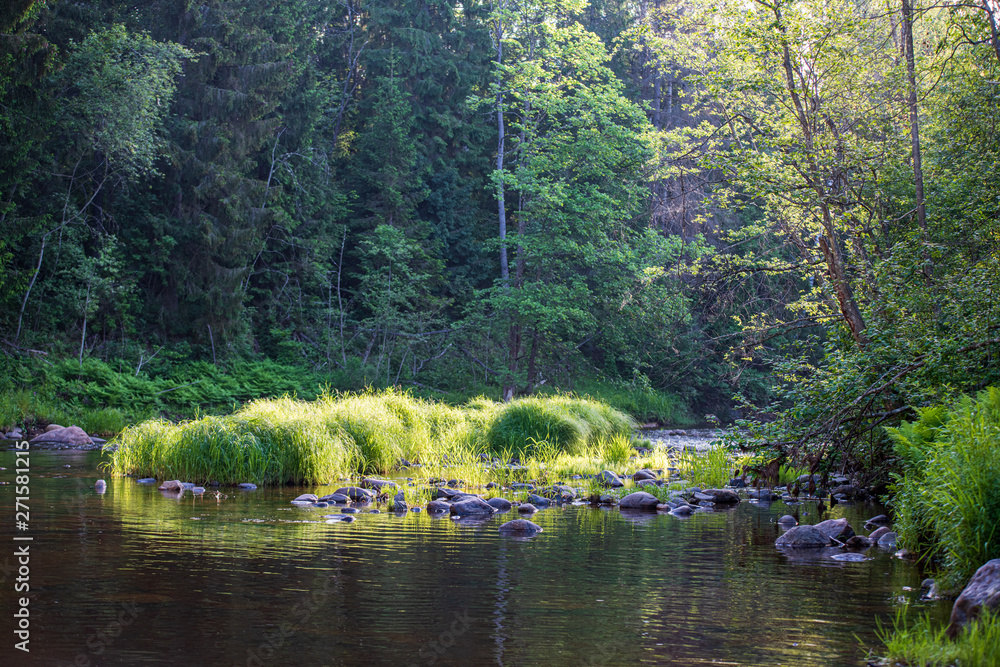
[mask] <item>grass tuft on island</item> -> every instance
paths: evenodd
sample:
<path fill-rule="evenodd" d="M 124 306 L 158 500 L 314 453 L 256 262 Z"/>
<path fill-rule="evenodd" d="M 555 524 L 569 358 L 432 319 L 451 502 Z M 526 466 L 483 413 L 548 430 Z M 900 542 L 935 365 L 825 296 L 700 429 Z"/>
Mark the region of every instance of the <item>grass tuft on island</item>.
<path fill-rule="evenodd" d="M 623 413 L 593 400 L 569 396 L 531 397 L 504 404 L 481 397 L 457 407 L 418 398 L 408 393 L 392 390 L 325 395 L 312 402 L 287 398 L 254 400 L 228 416 L 209 416 L 177 424 L 155 419 L 126 428 L 113 443 L 109 471 L 116 475 L 138 475 L 198 482 L 277 484 L 321 483 L 352 474 L 388 473 L 402 460 L 422 462 L 445 461 L 470 464 L 484 454 L 490 457 L 553 460 L 559 455 L 584 456 L 596 451 L 607 451 L 619 459 L 630 444 L 634 421 Z"/>
<path fill-rule="evenodd" d="M 905 606 L 897 610 L 891 629 L 879 625 L 878 632 L 880 639 L 886 644 L 886 654 L 882 662 L 887 665 L 907 665 L 915 667 L 949 667 L 955 665 L 993 665 L 1000 649 L 1000 617 L 988 611 L 964 628 L 952 642 L 946 635 L 946 625 L 935 623 L 929 613 L 919 614 L 913 623 L 908 622 Z"/>

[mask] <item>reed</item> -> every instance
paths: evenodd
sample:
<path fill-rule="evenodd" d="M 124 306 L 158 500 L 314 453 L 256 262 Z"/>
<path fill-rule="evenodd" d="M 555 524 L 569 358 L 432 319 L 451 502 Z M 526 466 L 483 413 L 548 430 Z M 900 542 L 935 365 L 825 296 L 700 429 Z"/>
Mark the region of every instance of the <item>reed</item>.
<path fill-rule="evenodd" d="M 901 664 L 916 667 L 944 667 L 954 665 L 993 665 L 1000 654 L 1000 617 L 988 612 L 964 628 L 953 642 L 945 636 L 946 625 L 934 623 L 929 613 L 919 614 L 912 624 L 907 619 L 906 607 L 897 609 L 891 629 L 878 622 L 878 637 L 886 646 L 883 664 Z"/>

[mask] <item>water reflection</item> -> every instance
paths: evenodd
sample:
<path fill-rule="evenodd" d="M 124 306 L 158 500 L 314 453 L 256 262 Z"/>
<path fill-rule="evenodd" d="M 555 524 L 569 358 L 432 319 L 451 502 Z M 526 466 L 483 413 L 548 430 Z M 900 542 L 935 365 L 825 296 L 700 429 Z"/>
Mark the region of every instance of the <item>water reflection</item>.
<path fill-rule="evenodd" d="M 886 618 L 905 585 L 919 590 L 920 572 L 874 548 L 866 562 L 839 562 L 823 554 L 784 554 L 774 549 L 780 515 L 796 512 L 779 502 L 697 513 L 683 520 L 665 513 L 567 507 L 538 512 L 531 518 L 545 530 L 528 540 L 499 536 L 497 527 L 515 515 L 457 519 L 420 513 L 355 513 L 355 523 L 325 523 L 331 508 L 297 508 L 288 501 L 309 489 L 270 489 L 166 498 L 154 487 L 111 478 L 105 495 L 95 493 L 97 453 L 64 452 L 32 453 L 32 526 L 37 536 L 32 557 L 32 657 L 41 664 L 71 663 L 81 655 L 92 664 L 180 663 L 341 665 L 420 664 L 454 665 L 637 664 L 860 665 L 857 636 L 874 647 L 874 617 Z M 847 517 L 856 529 L 880 507 L 836 506 L 825 518 Z M 118 617 L 134 611 L 134 620 L 115 627 Z M 5 494 L 5 516 L 12 516 L 12 497 Z M 801 521 L 810 522 L 805 504 L 797 511 Z M 945 613 L 948 603 L 924 603 Z M 5 521 L 3 537 L 10 541 L 10 524 Z"/>

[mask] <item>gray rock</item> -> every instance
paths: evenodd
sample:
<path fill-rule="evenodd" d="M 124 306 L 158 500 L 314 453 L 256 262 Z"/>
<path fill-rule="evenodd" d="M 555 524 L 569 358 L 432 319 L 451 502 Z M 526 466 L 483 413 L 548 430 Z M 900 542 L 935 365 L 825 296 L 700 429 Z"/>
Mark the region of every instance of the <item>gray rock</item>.
<path fill-rule="evenodd" d="M 436 499 L 429 502 L 427 506 L 427 511 L 430 513 L 437 513 L 450 512 L 451 507 L 451 503 L 440 499 Z"/>
<path fill-rule="evenodd" d="M 743 478 L 735 478 L 730 480 L 728 486 L 735 488 L 743 488 L 747 487 L 746 482 Z"/>
<path fill-rule="evenodd" d="M 195 486 L 191 488 L 191 492 L 196 495 L 200 495 L 204 494 L 206 490 L 205 487 L 197 486 Z"/>
<path fill-rule="evenodd" d="M 371 501 L 374 495 L 370 490 L 361 488 L 359 487 L 351 486 L 337 489 L 334 493 L 346 495 L 351 501 L 358 502 L 367 502 Z"/>
<path fill-rule="evenodd" d="M 859 489 L 853 485 L 847 484 L 839 485 L 830 490 L 830 493 L 835 496 L 843 496 L 846 498 L 856 498 L 859 494 Z"/>
<path fill-rule="evenodd" d="M 342 523 L 351 523 L 355 521 L 355 517 L 351 516 L 343 516 L 341 520 Z"/>
<path fill-rule="evenodd" d="M 531 491 L 535 490 L 535 485 L 530 483 L 514 483 L 510 485 L 512 490 L 531 490 Z"/>
<path fill-rule="evenodd" d="M 878 540 L 885 534 L 890 532 L 890 528 L 884 526 L 878 528 L 869 534 L 869 538 L 873 543 L 877 543 Z"/>
<path fill-rule="evenodd" d="M 789 515 L 783 515 L 777 522 L 781 525 L 786 526 L 790 525 L 793 526 L 798 524 L 798 521 L 793 516 Z"/>
<path fill-rule="evenodd" d="M 96 493 L 105 493 L 107 486 L 105 480 L 101 479 L 96 482 L 94 486 Z"/>
<path fill-rule="evenodd" d="M 537 511 L 537 507 L 529 503 L 523 503 L 518 506 L 517 512 L 526 514 L 533 513 Z"/>
<path fill-rule="evenodd" d="M 522 519 L 516 519 L 502 524 L 499 528 L 499 532 L 502 534 L 525 535 L 533 535 L 542 532 L 542 528 L 530 521 Z"/>
<path fill-rule="evenodd" d="M 711 497 L 710 500 L 717 504 L 737 504 L 741 501 L 739 495 L 734 491 L 730 489 L 706 489 L 702 493 Z"/>
<path fill-rule="evenodd" d="M 380 492 L 386 489 L 396 488 L 396 483 L 392 481 L 366 477 L 362 479 L 360 486 L 364 488 L 371 489 Z"/>
<path fill-rule="evenodd" d="M 462 516 L 475 515 L 492 514 L 497 511 L 493 506 L 477 497 L 473 497 L 468 499 L 453 503 L 450 508 L 451 514 Z"/>
<path fill-rule="evenodd" d="M 614 488 L 619 488 L 624 486 L 624 484 L 618 476 L 618 475 L 609 470 L 604 470 L 598 475 L 597 480 L 602 485 Z"/>
<path fill-rule="evenodd" d="M 159 490 L 164 491 L 182 491 L 184 487 L 183 483 L 178 480 L 171 480 L 169 481 L 165 481 L 159 488 Z"/>
<path fill-rule="evenodd" d="M 840 519 L 831 519 L 818 523 L 815 527 L 820 530 L 828 537 L 840 542 L 844 542 L 855 534 L 847 519 L 842 518 Z"/>
<path fill-rule="evenodd" d="M 620 509 L 632 509 L 655 510 L 660 501 L 653 495 L 643 491 L 639 491 L 627 495 L 620 500 L 619 505 Z"/>
<path fill-rule="evenodd" d="M 341 504 L 350 502 L 350 497 L 344 494 L 338 493 L 334 493 L 323 496 L 317 500 L 324 502 L 329 502 Z"/>
<path fill-rule="evenodd" d="M 872 542 L 868 537 L 861 535 L 855 535 L 846 540 L 845 547 L 849 549 L 859 549 L 863 550 L 872 547 Z"/>
<path fill-rule="evenodd" d="M 45 427 L 44 432 L 48 433 L 53 432 L 57 430 L 63 429 L 66 427 L 53 423 Z"/>
<path fill-rule="evenodd" d="M 656 476 L 653 472 L 647 469 L 639 470 L 632 475 L 633 481 L 638 482 L 646 480 L 655 480 Z"/>
<path fill-rule="evenodd" d="M 258 488 L 256 484 L 250 483 L 241 483 L 237 485 L 239 489 L 248 490 L 255 490 Z"/>
<path fill-rule="evenodd" d="M 301 494 L 290 502 L 303 502 L 314 503 L 318 501 L 319 499 L 317 495 L 309 493 L 305 494 Z"/>
<path fill-rule="evenodd" d="M 158 481 L 154 478 L 140 478 L 142 479 L 138 479 L 136 483 L 141 484 L 154 484 Z"/>
<path fill-rule="evenodd" d="M 695 512 L 696 508 L 686 504 L 672 508 L 670 513 L 679 516 L 689 516 Z"/>
<path fill-rule="evenodd" d="M 537 507 L 548 507 L 551 503 L 549 499 L 539 496 L 535 494 L 528 494 L 527 501 Z"/>
<path fill-rule="evenodd" d="M 461 495 L 466 495 L 461 492 L 457 490 L 450 488 L 439 488 L 436 489 L 433 497 L 436 499 L 440 498 L 443 499 L 451 499 Z"/>
<path fill-rule="evenodd" d="M 887 527 L 891 526 L 891 520 L 886 515 L 882 514 L 871 518 L 865 522 L 864 527 L 869 530 L 874 527 Z"/>
<path fill-rule="evenodd" d="M 928 578 L 922 581 L 921 585 L 919 598 L 922 600 L 936 600 L 940 597 L 936 582 L 933 578 Z"/>
<path fill-rule="evenodd" d="M 966 624 L 978 618 L 983 610 L 995 611 L 1000 609 L 1000 558 L 990 560 L 978 569 L 955 602 L 952 611 L 947 633 L 949 637 L 955 638 Z"/>
<path fill-rule="evenodd" d="M 513 505 L 509 500 L 498 497 L 493 498 L 489 498 L 486 502 L 494 508 L 499 511 L 510 511 Z"/>
<path fill-rule="evenodd" d="M 50 425 L 45 432 L 31 439 L 30 443 L 37 444 L 43 444 L 48 443 L 80 446 L 81 445 L 93 445 L 94 443 L 90 436 L 78 426 L 72 426 L 64 428 L 56 425 Z M 58 426 L 53 429 L 52 426 Z"/>
<path fill-rule="evenodd" d="M 775 547 L 796 548 L 820 548 L 828 546 L 831 541 L 829 536 L 815 526 L 809 525 L 794 526 L 776 539 Z"/>
<path fill-rule="evenodd" d="M 887 549 L 895 549 L 897 542 L 897 533 L 890 531 L 880 536 L 877 543 L 880 548 Z"/>
<path fill-rule="evenodd" d="M 352 507 L 345 507 L 340 510 L 342 514 L 354 514 L 359 512 L 360 511 L 356 508 Z"/>
<path fill-rule="evenodd" d="M 636 487 L 650 486 L 654 487 L 658 486 L 657 481 L 650 479 L 642 479 L 636 482 Z"/>

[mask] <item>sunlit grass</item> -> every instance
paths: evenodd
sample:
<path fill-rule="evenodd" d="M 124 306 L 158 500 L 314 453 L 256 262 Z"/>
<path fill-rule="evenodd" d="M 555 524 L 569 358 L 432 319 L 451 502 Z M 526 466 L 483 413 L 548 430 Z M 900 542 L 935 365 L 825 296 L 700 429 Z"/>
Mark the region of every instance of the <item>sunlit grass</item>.
<path fill-rule="evenodd" d="M 974 622 L 966 626 L 953 641 L 946 638 L 946 626 L 937 624 L 931 620 L 930 614 L 919 614 L 913 623 L 909 623 L 905 607 L 897 609 L 891 629 L 878 624 L 878 637 L 886 646 L 885 660 L 889 665 L 901 664 L 913 667 L 930 667 L 995 665 L 1000 652 L 1000 618 L 996 614 L 986 613 Z"/>
<path fill-rule="evenodd" d="M 735 458 L 728 449 L 716 446 L 703 453 L 685 451 L 680 455 L 677 464 L 681 475 L 690 482 L 712 488 L 718 488 L 728 484 L 731 479 L 735 462 Z"/>

